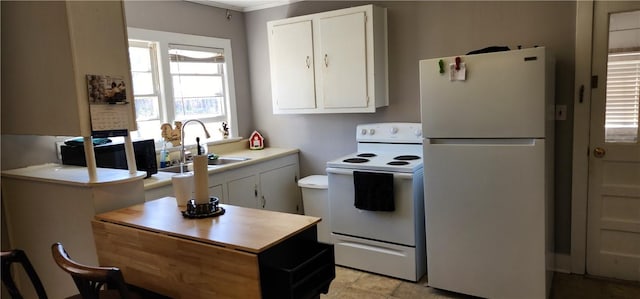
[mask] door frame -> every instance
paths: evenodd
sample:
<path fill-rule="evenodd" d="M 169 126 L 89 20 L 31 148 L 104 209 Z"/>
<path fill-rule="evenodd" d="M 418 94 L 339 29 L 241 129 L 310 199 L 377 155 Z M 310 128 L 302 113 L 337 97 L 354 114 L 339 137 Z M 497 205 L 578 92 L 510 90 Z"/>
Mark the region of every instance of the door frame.
<path fill-rule="evenodd" d="M 585 0 L 576 2 L 576 30 L 575 53 L 574 100 L 573 156 L 572 164 L 571 229 L 571 273 L 585 274 L 586 262 L 587 220 L 589 148 L 591 88 L 591 73 L 593 18 L 594 0 Z"/>
<path fill-rule="evenodd" d="M 591 88 L 593 41 L 595 5 L 606 0 L 582 0 L 576 2 L 576 28 L 574 102 L 573 154 L 572 179 L 571 238 L 570 273 L 586 274 L 586 257 L 588 232 L 587 228 L 588 218 L 589 162 L 589 154 L 591 119 Z M 605 85 L 606 82 L 599 82 Z"/>

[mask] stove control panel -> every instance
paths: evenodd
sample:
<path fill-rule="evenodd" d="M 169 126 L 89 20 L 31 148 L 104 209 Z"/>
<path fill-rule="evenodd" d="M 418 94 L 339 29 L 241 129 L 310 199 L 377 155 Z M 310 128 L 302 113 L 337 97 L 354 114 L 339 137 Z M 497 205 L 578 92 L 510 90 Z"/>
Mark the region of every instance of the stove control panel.
<path fill-rule="evenodd" d="M 422 143 L 422 132 L 421 123 L 374 123 L 372 124 L 362 124 L 357 126 L 356 135 L 357 142 L 369 142 L 392 143 Z"/>
<path fill-rule="evenodd" d="M 364 128 L 362 129 L 360 134 L 363 135 L 374 135 L 375 133 L 375 129 L 368 129 Z"/>

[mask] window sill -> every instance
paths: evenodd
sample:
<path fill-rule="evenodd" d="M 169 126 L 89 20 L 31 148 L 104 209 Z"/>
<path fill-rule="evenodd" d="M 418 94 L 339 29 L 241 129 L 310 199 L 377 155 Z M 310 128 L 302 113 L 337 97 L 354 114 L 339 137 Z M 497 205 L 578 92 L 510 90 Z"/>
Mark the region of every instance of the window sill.
<path fill-rule="evenodd" d="M 241 141 L 244 138 L 240 137 L 230 137 L 225 139 L 212 141 L 205 143 L 209 146 L 211 146 L 229 143 Z"/>

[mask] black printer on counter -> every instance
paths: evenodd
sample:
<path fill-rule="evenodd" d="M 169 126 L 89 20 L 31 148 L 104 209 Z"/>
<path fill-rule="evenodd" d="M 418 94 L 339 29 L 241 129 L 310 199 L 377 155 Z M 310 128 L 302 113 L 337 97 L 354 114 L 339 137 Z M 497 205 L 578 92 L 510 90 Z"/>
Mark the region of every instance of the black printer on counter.
<path fill-rule="evenodd" d="M 125 151 L 123 143 L 110 143 L 94 144 L 94 149 L 97 167 L 105 168 L 128 169 Z M 137 170 L 142 171 L 146 171 L 148 177 L 158 172 L 154 140 L 149 139 L 147 140 L 141 140 L 133 142 Z M 66 142 L 60 147 L 61 152 L 62 164 L 69 165 L 86 166 L 84 147 L 82 143 Z"/>

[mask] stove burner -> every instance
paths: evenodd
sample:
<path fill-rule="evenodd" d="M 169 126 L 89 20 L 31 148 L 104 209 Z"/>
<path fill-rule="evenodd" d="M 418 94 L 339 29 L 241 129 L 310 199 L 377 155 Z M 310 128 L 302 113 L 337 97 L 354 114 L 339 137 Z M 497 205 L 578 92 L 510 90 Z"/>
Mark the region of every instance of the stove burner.
<path fill-rule="evenodd" d="M 392 162 L 388 162 L 387 165 L 399 166 L 404 165 L 408 165 L 409 163 L 410 162 L 402 161 L 390 161 Z"/>
<path fill-rule="evenodd" d="M 377 155 L 373 153 L 362 153 L 357 155 L 359 157 L 369 158 L 372 157 L 376 157 Z"/>
<path fill-rule="evenodd" d="M 364 163 L 369 161 L 368 159 L 360 158 L 350 158 L 343 160 L 343 162 L 350 163 Z"/>
<path fill-rule="evenodd" d="M 420 159 L 420 157 L 415 155 L 402 155 L 394 158 L 394 160 L 402 160 L 400 161 L 415 160 Z"/>

